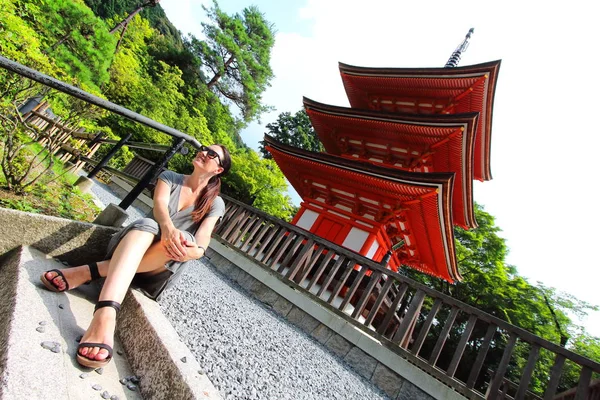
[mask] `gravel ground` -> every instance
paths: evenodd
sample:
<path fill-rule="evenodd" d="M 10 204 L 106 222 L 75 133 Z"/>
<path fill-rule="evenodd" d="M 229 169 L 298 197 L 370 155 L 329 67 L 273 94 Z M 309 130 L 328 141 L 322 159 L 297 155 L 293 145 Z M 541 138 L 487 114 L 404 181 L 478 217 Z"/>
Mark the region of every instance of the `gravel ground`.
<path fill-rule="evenodd" d="M 185 275 L 178 283 L 177 287 L 164 293 L 160 301 L 161 308 L 179 335 L 195 356 L 204 372 L 226 400 L 256 400 L 260 399 L 277 400 L 317 400 L 390 399 L 384 393 L 354 372 L 338 357 L 331 353 L 308 335 L 283 319 L 254 298 L 247 296 L 239 286 L 222 275 L 206 262 L 193 261 Z M 97 181 L 91 192 L 104 204 L 121 202 L 116 194 L 105 185 Z M 144 214 L 133 206 L 128 209 L 130 216 L 128 222 L 136 219 Z"/>
<path fill-rule="evenodd" d="M 378 389 L 352 371 L 344 362 L 306 334 L 267 308 L 260 302 L 246 295 L 238 285 L 224 277 L 211 266 L 198 261 L 190 267 L 175 289 L 164 293 L 160 301 L 161 309 L 194 354 L 206 374 L 225 399 L 271 399 L 275 400 L 292 399 L 296 400 L 315 399 L 388 399 Z"/>

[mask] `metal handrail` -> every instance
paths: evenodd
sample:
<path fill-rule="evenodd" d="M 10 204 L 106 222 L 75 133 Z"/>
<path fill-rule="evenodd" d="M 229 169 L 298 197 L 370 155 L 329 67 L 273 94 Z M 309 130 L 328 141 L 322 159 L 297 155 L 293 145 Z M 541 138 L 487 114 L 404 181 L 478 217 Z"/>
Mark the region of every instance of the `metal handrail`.
<path fill-rule="evenodd" d="M 118 205 L 123 209 L 127 209 L 149 184 L 155 180 L 174 154 L 183 149 L 185 144 L 190 143 L 195 149 L 200 149 L 202 145 L 193 137 L 149 118 L 75 87 L 11 60 L 0 55 L 0 67 L 24 77 L 109 111 L 146 126 L 157 130 L 173 137 L 171 146 L 165 152 L 160 161 L 155 164 Z M 91 179 L 106 165 L 111 157 L 129 140 L 131 133 L 127 133 L 94 168 L 87 177 Z"/>
<path fill-rule="evenodd" d="M 81 89 L 44 74 L 38 71 L 25 66 L 0 55 L 0 67 L 72 96 L 122 116 L 126 118 L 162 132 L 174 137 L 183 139 L 198 149 L 202 146 L 195 138 L 178 130 L 153 120 L 140 114 L 84 91 Z"/>

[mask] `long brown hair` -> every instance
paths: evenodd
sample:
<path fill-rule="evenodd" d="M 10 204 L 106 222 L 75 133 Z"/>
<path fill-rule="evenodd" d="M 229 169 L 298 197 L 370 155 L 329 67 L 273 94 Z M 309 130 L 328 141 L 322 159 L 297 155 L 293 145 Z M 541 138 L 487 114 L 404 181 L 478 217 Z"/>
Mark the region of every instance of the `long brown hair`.
<path fill-rule="evenodd" d="M 215 199 L 220 194 L 221 184 L 221 176 L 227 174 L 231 166 L 231 157 L 226 147 L 220 144 L 216 144 L 222 149 L 224 157 L 220 160 L 223 170 L 221 173 L 210 178 L 207 184 L 200 194 L 196 201 L 192 216 L 193 222 L 199 223 L 210 210 Z"/>

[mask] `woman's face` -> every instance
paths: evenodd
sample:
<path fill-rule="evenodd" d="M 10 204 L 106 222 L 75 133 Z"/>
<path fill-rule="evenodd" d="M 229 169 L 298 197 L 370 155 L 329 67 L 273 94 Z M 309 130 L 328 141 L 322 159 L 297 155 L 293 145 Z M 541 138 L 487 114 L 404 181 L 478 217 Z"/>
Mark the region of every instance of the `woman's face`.
<path fill-rule="evenodd" d="M 209 146 L 203 146 L 200 151 L 197 152 L 196 156 L 193 161 L 194 169 L 200 169 L 203 171 L 212 173 L 215 175 L 220 173 L 223 169 L 221 165 L 221 161 L 224 156 L 223 151 L 221 147 L 213 144 Z"/>

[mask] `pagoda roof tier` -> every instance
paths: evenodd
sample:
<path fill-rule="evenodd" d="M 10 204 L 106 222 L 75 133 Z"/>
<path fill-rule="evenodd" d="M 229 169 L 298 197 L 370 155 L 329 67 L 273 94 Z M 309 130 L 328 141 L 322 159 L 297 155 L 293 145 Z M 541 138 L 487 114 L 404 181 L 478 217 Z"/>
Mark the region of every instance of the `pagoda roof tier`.
<path fill-rule="evenodd" d="M 462 279 L 457 268 L 454 243 L 451 203 L 451 192 L 453 187 L 454 173 L 424 173 L 410 172 L 363 163 L 324 153 L 311 152 L 282 144 L 265 134 L 265 146 L 290 182 L 305 202 L 317 201 L 326 206 L 349 210 L 355 215 L 372 220 L 375 224 L 389 233 L 389 248 L 402 240 L 405 245 L 395 252 L 402 264 L 451 282 Z"/>
<path fill-rule="evenodd" d="M 381 110 L 386 111 L 419 114 L 455 114 L 471 112 L 480 113 L 475 143 L 474 162 L 474 178 L 482 181 L 491 180 L 490 157 L 493 104 L 498 73 L 501 61 L 496 61 L 468 66 L 449 68 L 373 68 L 352 66 L 340 63 L 339 66 L 343 83 L 352 108 Z"/>
<path fill-rule="evenodd" d="M 423 115 L 390 113 L 372 110 L 363 110 L 327 105 L 304 98 L 304 106 L 316 132 L 328 153 L 352 159 L 392 168 L 415 172 L 455 172 L 455 184 L 452 197 L 453 223 L 467 229 L 477 227 L 473 205 L 473 177 L 472 162 L 478 113 L 446 115 Z"/>

